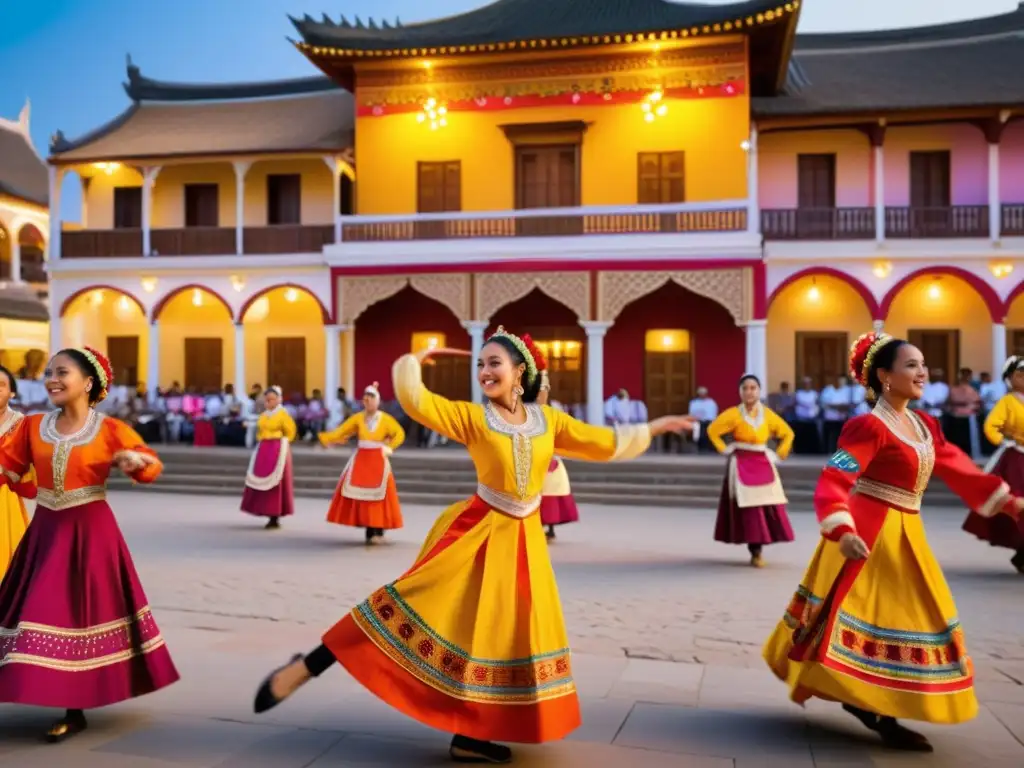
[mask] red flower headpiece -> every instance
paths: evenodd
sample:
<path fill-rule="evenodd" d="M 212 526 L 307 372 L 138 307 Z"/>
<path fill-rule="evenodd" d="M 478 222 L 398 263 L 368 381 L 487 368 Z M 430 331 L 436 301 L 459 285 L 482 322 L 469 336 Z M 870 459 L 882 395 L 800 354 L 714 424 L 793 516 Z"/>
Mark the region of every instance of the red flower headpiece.
<path fill-rule="evenodd" d="M 88 346 L 84 346 L 80 348 L 81 353 L 86 357 L 96 370 L 99 380 L 100 392 L 94 402 L 98 403 L 105 399 L 114 381 L 114 374 L 110 363 L 108 359 L 105 355 L 94 348 Z"/>
<path fill-rule="evenodd" d="M 543 353 L 533 340 L 530 334 L 524 334 L 521 338 L 523 342 L 526 346 L 534 360 L 538 372 L 544 372 L 547 368 L 547 361 Z"/>
<path fill-rule="evenodd" d="M 893 338 L 889 334 L 871 332 L 862 335 L 851 345 L 849 360 L 849 371 L 853 379 L 862 386 L 868 387 L 868 376 L 873 359 L 878 350 Z"/>

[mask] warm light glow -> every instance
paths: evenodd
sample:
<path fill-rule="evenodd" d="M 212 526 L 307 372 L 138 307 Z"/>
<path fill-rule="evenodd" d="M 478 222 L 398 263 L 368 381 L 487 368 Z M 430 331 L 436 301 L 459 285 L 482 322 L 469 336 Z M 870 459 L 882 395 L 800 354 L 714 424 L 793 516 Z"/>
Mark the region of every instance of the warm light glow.
<path fill-rule="evenodd" d="M 577 361 L 567 366 L 563 365 L 560 370 L 566 370 L 575 369 L 580 357 L 581 349 L 579 342 L 571 340 L 549 340 L 539 341 L 535 340 L 535 345 L 548 360 L 571 361 Z"/>
<path fill-rule="evenodd" d="M 122 322 L 127 322 L 138 318 L 139 314 L 137 306 L 126 296 L 122 295 L 114 305 L 114 314 L 117 319 Z"/>
<path fill-rule="evenodd" d="M 429 331 L 427 332 L 414 332 L 411 336 L 411 352 L 415 354 L 427 349 L 436 349 L 445 346 L 446 338 L 445 334 L 439 332 Z"/>
<path fill-rule="evenodd" d="M 820 289 L 816 286 L 816 281 L 812 279 L 812 283 L 807 293 L 807 299 L 812 302 L 816 303 L 820 301 L 821 297 L 821 293 Z"/>
<path fill-rule="evenodd" d="M 941 298 L 941 288 L 937 279 L 928 289 L 927 294 L 929 299 L 933 300 L 937 300 Z"/>
<path fill-rule="evenodd" d="M 119 308 L 125 310 L 130 309 L 130 301 L 126 296 L 122 296 L 119 300 L 118 304 Z"/>
<path fill-rule="evenodd" d="M 1012 263 L 1003 262 L 1001 263 L 995 263 L 990 265 L 990 270 L 994 277 L 998 279 L 1003 279 L 1009 276 L 1013 271 L 1014 267 Z"/>
<path fill-rule="evenodd" d="M 103 304 L 104 300 L 104 293 L 102 289 L 98 289 L 93 291 L 90 295 L 90 302 L 92 306 L 97 307 Z"/>
<path fill-rule="evenodd" d="M 120 163 L 112 162 L 98 162 L 93 164 L 93 168 L 104 171 L 107 175 L 111 175 L 120 167 Z"/>
<path fill-rule="evenodd" d="M 270 310 L 270 302 L 268 296 L 261 296 L 252 303 L 247 310 L 243 318 L 244 322 L 260 323 L 268 317 Z"/>
<path fill-rule="evenodd" d="M 749 140 L 743 140 L 740 145 L 741 149 L 746 152 L 751 149 L 751 144 Z"/>
<path fill-rule="evenodd" d="M 203 301 L 202 292 L 197 288 L 193 290 L 192 301 L 193 306 L 198 307 L 202 305 Z"/>
<path fill-rule="evenodd" d="M 415 116 L 418 123 L 425 124 L 429 123 L 431 130 L 436 130 L 439 128 L 447 126 L 447 108 L 445 104 L 441 103 L 434 97 L 429 97 L 424 103 L 421 111 Z"/>
<path fill-rule="evenodd" d="M 641 109 L 643 113 L 645 121 L 649 123 L 660 117 L 664 117 L 668 112 L 668 105 L 663 102 L 664 97 L 664 93 L 659 87 L 647 95 L 641 105 Z"/>
<path fill-rule="evenodd" d="M 245 287 L 245 280 L 241 277 L 233 274 L 230 278 L 233 289 L 237 292 L 242 292 Z"/>
<path fill-rule="evenodd" d="M 887 261 L 880 261 L 875 264 L 872 270 L 874 275 L 878 278 L 881 279 L 888 277 L 892 270 L 892 263 Z"/>
<path fill-rule="evenodd" d="M 157 279 L 153 277 L 145 277 L 141 279 L 141 285 L 144 291 L 148 293 L 151 293 L 155 291 L 157 284 Z"/>
<path fill-rule="evenodd" d="M 293 303 L 297 301 L 299 297 L 298 291 L 294 288 L 289 288 L 285 291 L 284 296 L 285 300 L 290 303 Z"/>
<path fill-rule="evenodd" d="M 691 348 L 691 339 L 689 331 L 680 329 L 655 329 L 646 331 L 645 340 L 645 351 L 650 352 L 682 353 L 689 352 Z"/>

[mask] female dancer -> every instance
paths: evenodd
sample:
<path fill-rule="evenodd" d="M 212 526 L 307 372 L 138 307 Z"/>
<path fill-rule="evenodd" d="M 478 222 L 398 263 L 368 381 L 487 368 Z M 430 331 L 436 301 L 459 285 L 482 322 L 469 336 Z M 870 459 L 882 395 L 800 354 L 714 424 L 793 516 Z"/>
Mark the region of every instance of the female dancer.
<path fill-rule="evenodd" d="M 0 701 L 34 706 L 67 708 L 66 714 L 47 733 L 48 742 L 61 741 L 87 728 L 83 710 L 109 705 L 163 688 L 179 678 L 154 619 L 125 542 L 105 497 L 105 484 L 113 465 L 139 483 L 152 483 L 162 472 L 161 462 L 129 426 L 92 409 L 104 399 L 113 379 L 109 362 L 98 351 L 87 347 L 61 350 L 49 363 L 45 375 L 50 400 L 59 410 L 25 417 L 0 443 L 0 467 L 19 476 L 34 467 L 38 480 L 38 503 L 31 523 L 0 586 Z"/>
<path fill-rule="evenodd" d="M 579 521 L 579 513 L 571 491 L 568 475 L 563 462 L 558 456 L 553 456 L 541 490 L 540 514 L 542 523 L 546 527 L 546 537 L 550 540 L 555 538 L 555 526 Z M 543 406 L 549 404 L 550 386 L 546 369 L 540 369 L 541 385 L 537 403 Z"/>
<path fill-rule="evenodd" d="M 38 493 L 31 468 L 22 477 L 10 471 L 0 472 L 0 556 L 0 578 L 5 573 L 24 534 L 29 522 L 23 499 L 34 499 Z M 17 394 L 16 380 L 10 371 L 0 365 L 0 440 L 11 431 L 24 419 L 24 415 L 9 408 L 9 400 Z"/>
<path fill-rule="evenodd" d="M 389 456 L 405 441 L 405 432 L 395 418 L 379 410 L 380 400 L 379 385 L 375 382 L 364 390 L 363 401 L 365 410 L 352 416 L 333 431 L 321 433 L 318 438 L 323 446 L 344 442 L 355 436 L 358 440 L 358 446 L 344 469 L 327 514 L 327 521 L 335 524 L 365 528 L 366 544 L 372 544 L 384 535 L 384 531 L 402 528 L 403 521 Z"/>
<path fill-rule="evenodd" d="M 775 465 L 777 459 L 786 459 L 793 445 L 794 432 L 784 420 L 761 403 L 761 388 L 759 378 L 748 373 L 739 380 L 741 404 L 723 411 L 707 428 L 707 436 L 718 452 L 729 455 L 719 505 L 714 537 L 716 541 L 733 544 L 747 544 L 753 567 L 763 566 L 762 551 L 764 544 L 793 541 L 794 536 L 786 511 L 787 500 Z M 776 453 L 770 450 L 766 445 L 772 437 L 779 441 Z M 733 442 L 727 446 L 723 439 L 724 435 L 731 435 Z"/>
<path fill-rule="evenodd" d="M 267 711 L 337 661 L 374 694 L 402 712 L 430 726 L 455 734 L 449 752 L 456 762 L 509 762 L 512 751 L 491 740 L 537 743 L 562 738 L 581 723 L 559 597 L 539 515 L 540 489 L 553 453 L 596 461 L 626 460 L 642 454 L 655 434 L 692 428 L 690 417 L 667 416 L 648 424 L 610 428 L 587 425 L 536 402 L 540 384 L 537 361 L 541 356 L 528 337 L 519 338 L 499 328 L 483 347 L 476 365 L 486 404 L 452 402 L 424 388 L 420 362 L 430 355 L 456 352 L 432 349 L 397 360 L 393 372 L 396 394 L 405 412 L 428 428 L 466 445 L 477 470 L 479 483 L 476 495 L 447 509 L 436 522 L 413 566 L 398 580 L 379 589 L 325 634 L 322 646 L 269 675 L 256 695 L 255 711 Z"/>
<path fill-rule="evenodd" d="M 1001 512 L 1018 518 L 1022 506 L 1001 479 L 984 473 L 960 450 L 947 441 L 933 416 L 907 409 L 908 402 L 921 398 L 928 373 L 920 350 L 904 341 L 873 333 L 860 337 L 851 350 L 850 371 L 877 402 L 872 412 L 849 420 L 841 433 L 838 448 L 823 471 L 814 498 L 823 537 L 782 621 L 764 646 L 764 657 L 775 674 L 789 685 L 791 699 L 800 704 L 813 696 L 836 702 L 895 749 L 932 752 L 926 737 L 902 726 L 896 718 L 951 724 L 973 719 L 979 710 L 973 689 L 973 669 L 950 590 L 926 540 L 920 513 L 921 499 L 933 470 L 971 507 L 987 517 Z"/>
<path fill-rule="evenodd" d="M 1009 389 L 1009 393 L 1000 399 L 985 419 L 983 431 L 986 438 L 993 444 L 999 446 L 984 469 L 1006 481 L 1011 491 L 1017 495 L 1024 495 L 1024 357 L 1010 356 L 1003 367 L 1003 378 Z M 973 510 L 968 516 L 963 526 L 964 530 L 995 546 L 1006 547 L 1016 551 L 1010 562 L 1020 573 L 1024 573 L 1024 532 L 1016 522 L 1005 516 L 985 516 Z"/>
<path fill-rule="evenodd" d="M 252 455 L 247 472 L 241 506 L 241 510 L 255 516 L 269 518 L 265 528 L 272 530 L 280 528 L 280 517 L 294 514 L 294 503 L 291 450 L 290 443 L 295 440 L 297 433 L 296 423 L 281 404 L 282 395 L 279 387 L 271 386 L 264 393 L 265 410 L 259 417 L 257 424 L 257 446 Z"/>

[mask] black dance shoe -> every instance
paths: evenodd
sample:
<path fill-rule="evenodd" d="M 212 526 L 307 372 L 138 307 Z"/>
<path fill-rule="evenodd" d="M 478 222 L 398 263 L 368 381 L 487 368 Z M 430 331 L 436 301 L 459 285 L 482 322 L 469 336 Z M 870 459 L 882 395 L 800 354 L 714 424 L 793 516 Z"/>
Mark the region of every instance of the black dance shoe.
<path fill-rule="evenodd" d="M 930 753 L 934 751 L 933 747 L 924 735 L 907 728 L 891 717 L 880 717 L 877 730 L 882 739 L 884 745 L 892 749 L 917 752 Z"/>
<path fill-rule="evenodd" d="M 1010 561 L 1013 566 L 1019 573 L 1024 574 L 1024 551 L 1016 553 L 1011 559 Z"/>
<path fill-rule="evenodd" d="M 451 758 L 454 762 L 484 764 L 504 764 L 512 761 L 512 750 L 506 746 L 484 741 L 477 740 L 457 734 L 452 737 L 449 753 Z"/>
<path fill-rule="evenodd" d="M 79 711 L 68 711 L 65 716 L 52 725 L 45 735 L 45 742 L 53 744 L 60 743 L 87 729 L 88 725 L 84 714 Z"/>
<path fill-rule="evenodd" d="M 285 698 L 279 699 L 273 694 L 272 687 L 272 682 L 277 675 L 289 666 L 303 659 L 303 654 L 295 654 L 288 663 L 274 670 L 262 683 L 257 691 L 254 701 L 254 713 L 259 714 L 263 713 L 275 707 L 282 702 Z"/>
<path fill-rule="evenodd" d="M 269 520 L 264 529 L 271 530 L 276 530 L 281 528 L 279 518 L 273 517 L 269 519 Z"/>

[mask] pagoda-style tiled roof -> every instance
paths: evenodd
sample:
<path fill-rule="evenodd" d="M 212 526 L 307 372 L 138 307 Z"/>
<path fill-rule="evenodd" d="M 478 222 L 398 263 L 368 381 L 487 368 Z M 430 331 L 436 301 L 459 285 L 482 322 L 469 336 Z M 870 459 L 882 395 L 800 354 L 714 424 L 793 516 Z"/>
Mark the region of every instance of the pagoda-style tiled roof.
<path fill-rule="evenodd" d="M 777 97 L 754 98 L 752 107 L 756 117 L 834 115 L 974 107 L 1000 109 L 1024 105 L 1024 2 L 1014 12 L 963 22 L 917 28 L 874 32 L 798 35 L 784 91 Z"/>
<path fill-rule="evenodd" d="M 302 38 L 299 48 L 326 72 L 348 86 L 352 61 L 379 58 L 408 58 L 468 55 L 492 51 L 513 51 L 541 47 L 553 49 L 742 33 L 772 37 L 772 44 L 752 45 L 752 57 L 760 59 L 758 69 L 769 72 L 764 81 L 768 88 L 757 89 L 759 78 L 754 76 L 755 90 L 772 91 L 788 55 L 788 42 L 799 14 L 800 0 L 746 0 L 722 5 L 662 0 L 499 0 L 461 15 L 413 24 L 344 18 L 334 21 L 325 16 L 319 21 L 309 16 L 292 21 Z"/>
<path fill-rule="evenodd" d="M 74 163 L 110 160 L 152 160 L 176 157 L 298 152 L 339 152 L 353 147 L 354 109 L 352 95 L 325 77 L 318 77 L 259 83 L 221 84 L 167 83 L 143 77 L 129 59 L 128 82 L 123 86 L 133 103 L 113 120 L 80 138 L 68 141 L 59 131 L 50 144 L 51 162 Z"/>
<path fill-rule="evenodd" d="M 47 169 L 45 163 L 36 151 L 31 141 L 28 122 L 29 108 L 27 103 L 16 122 L 0 119 L 0 195 L 12 197 L 25 202 L 46 207 L 48 203 L 49 182 Z"/>

